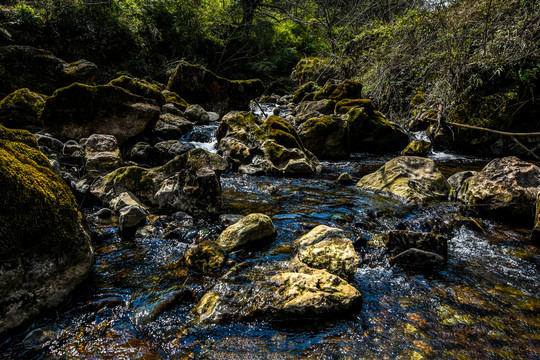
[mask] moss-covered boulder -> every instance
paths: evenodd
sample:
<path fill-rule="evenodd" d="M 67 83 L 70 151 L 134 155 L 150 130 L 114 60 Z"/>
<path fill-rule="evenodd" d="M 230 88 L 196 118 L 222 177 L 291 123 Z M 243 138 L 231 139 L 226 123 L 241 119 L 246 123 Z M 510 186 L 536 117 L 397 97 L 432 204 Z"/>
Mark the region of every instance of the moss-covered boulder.
<path fill-rule="evenodd" d="M 51 95 L 56 89 L 67 86 L 75 82 L 90 83 L 94 78 L 97 72 L 97 66 L 94 64 L 85 60 L 81 60 L 72 63 L 68 63 L 54 56 L 51 52 L 27 46 L 21 46 L 14 45 L 0 47 L 0 99 L 12 92 L 22 88 L 26 88 L 36 92 Z"/>
<path fill-rule="evenodd" d="M 345 99 L 361 99 L 362 83 L 356 81 L 350 80 L 346 80 L 342 82 L 337 82 L 333 80 L 329 80 L 319 91 L 315 92 L 313 96 L 313 100 L 330 99 L 339 101 Z"/>
<path fill-rule="evenodd" d="M 203 323 L 218 323 L 251 319 L 262 319 L 288 321 L 326 318 L 357 309 L 363 300 L 360 292 L 343 279 L 324 270 L 310 268 L 303 264 L 293 262 L 262 265 L 241 264 L 235 268 L 231 269 L 224 277 L 203 296 L 193 310 L 196 316 L 196 322 Z"/>
<path fill-rule="evenodd" d="M 346 115 L 346 119 L 349 123 L 349 130 L 351 146 L 351 151 L 356 152 L 363 152 L 386 153 L 400 151 L 406 147 L 409 142 L 407 134 L 398 126 L 386 120 L 380 112 L 376 111 L 370 111 L 370 107 L 363 107 L 361 108 L 352 108 Z"/>
<path fill-rule="evenodd" d="M 446 179 L 440 172 L 431 159 L 411 156 L 400 156 L 389 161 L 375 172 L 365 176 L 360 179 L 356 186 L 366 189 L 389 193 L 398 197 L 409 203 L 423 203 L 437 200 L 446 199 L 451 188 Z"/>
<path fill-rule="evenodd" d="M 492 160 L 479 172 L 465 180 L 458 194 L 458 199 L 467 205 L 471 209 L 483 216 L 500 219 L 504 221 L 515 222 L 532 226 L 534 218 L 536 198 L 540 188 L 540 167 L 528 162 L 523 161 L 516 157 L 507 157 Z"/>
<path fill-rule="evenodd" d="M 268 215 L 256 213 L 248 215 L 234 224 L 226 228 L 220 235 L 216 241 L 217 244 L 227 251 L 232 251 L 244 246 L 254 246 L 258 244 L 263 244 L 274 236 L 276 232 L 273 222 Z"/>
<path fill-rule="evenodd" d="M 264 90 L 263 84 L 259 79 L 247 80 L 231 80 L 218 76 L 210 71 L 199 65 L 193 65 L 186 62 L 181 62 L 175 70 L 169 81 L 167 88 L 169 90 L 175 92 L 192 104 L 201 104 L 206 110 L 224 114 L 231 110 L 249 110 L 249 104 L 250 100 L 261 96 Z"/>
<path fill-rule="evenodd" d="M 316 156 L 321 159 L 326 159 L 347 158 L 350 153 L 348 122 L 338 117 L 324 116 L 319 118 L 313 118 L 308 120 L 298 127 L 298 133 L 305 147 Z"/>
<path fill-rule="evenodd" d="M 348 113 L 350 109 L 359 108 L 364 109 L 368 113 L 372 113 L 376 110 L 375 107 L 370 99 L 342 99 L 335 104 L 334 110 L 336 114 L 344 114 Z"/>
<path fill-rule="evenodd" d="M 205 241 L 198 244 L 188 250 L 184 255 L 185 261 L 189 268 L 202 274 L 207 275 L 214 275 L 218 274 L 227 260 L 227 256 L 225 252 L 217 243 L 210 241 Z"/>
<path fill-rule="evenodd" d="M 313 93 L 321 89 L 321 87 L 314 82 L 310 81 L 302 85 L 296 90 L 295 91 L 293 95 L 293 100 L 295 103 L 299 103 L 303 101 L 305 96 L 311 93 Z"/>
<path fill-rule="evenodd" d="M 296 258 L 310 267 L 318 269 L 325 269 L 330 273 L 339 276 L 344 279 L 349 279 L 353 278 L 359 263 L 359 258 L 355 250 L 352 242 L 341 229 L 333 228 L 323 225 L 319 225 L 303 236 L 295 241 L 295 245 L 298 247 Z"/>
<path fill-rule="evenodd" d="M 417 156 L 426 156 L 431 148 L 431 143 L 427 141 L 421 140 L 414 140 L 407 145 L 405 149 L 403 149 L 401 153 L 402 155 Z"/>
<path fill-rule="evenodd" d="M 316 157 L 305 148 L 296 130 L 285 120 L 277 116 L 271 116 L 262 123 L 261 119 L 251 113 L 239 112 L 231 112 L 223 118 L 217 131 L 218 147 L 218 153 L 225 157 L 232 167 L 242 172 L 253 174 L 294 175 L 311 175 L 320 171 L 320 165 Z"/>
<path fill-rule="evenodd" d="M 110 85 L 92 86 L 77 83 L 56 91 L 53 96 L 48 98 L 42 111 L 41 118 L 45 130 L 53 135 L 62 139 L 79 139 L 87 137 L 93 134 L 105 134 L 115 136 L 120 144 L 144 131 L 148 127 L 156 122 L 160 113 L 159 107 L 149 102 L 150 100 L 131 93 L 119 87 Z"/>
<path fill-rule="evenodd" d="M 117 86 L 122 88 L 134 94 L 141 96 L 145 98 L 154 100 L 158 105 L 162 105 L 166 102 L 166 98 L 162 93 L 160 87 L 142 79 L 135 78 L 124 75 L 109 82 L 109 85 Z"/>
<path fill-rule="evenodd" d="M 19 128 L 30 125 L 35 126 L 42 126 L 41 122 L 39 118 L 39 113 L 45 104 L 46 96 L 44 95 L 33 92 L 26 88 L 23 88 L 11 93 L 0 101 L 0 123 L 1 123 L 8 127 Z"/>
<path fill-rule="evenodd" d="M 68 295 L 84 278 L 90 269 L 93 259 L 89 235 L 82 225 L 82 216 L 77 207 L 76 202 L 68 186 L 51 170 L 48 159 L 38 150 L 35 139 L 28 141 L 32 135 L 28 132 L 8 130 L 0 126 L 0 319 L 0 336 L 18 326 L 33 320 L 42 312 L 60 304 Z"/>
<path fill-rule="evenodd" d="M 165 90 L 161 92 L 165 98 L 166 103 L 172 104 L 178 109 L 182 111 L 184 111 L 189 105 L 185 100 L 176 93 L 168 90 Z"/>
<path fill-rule="evenodd" d="M 95 181 L 90 188 L 90 192 L 99 198 L 104 204 L 109 206 L 111 201 L 124 192 L 131 192 L 145 205 L 150 208 L 168 212 L 183 211 L 195 215 L 215 214 L 220 210 L 222 202 L 221 196 L 220 173 L 226 170 L 227 166 L 224 160 L 219 156 L 208 152 L 202 149 L 195 149 L 175 158 L 162 166 L 150 169 L 134 166 L 121 168 Z"/>

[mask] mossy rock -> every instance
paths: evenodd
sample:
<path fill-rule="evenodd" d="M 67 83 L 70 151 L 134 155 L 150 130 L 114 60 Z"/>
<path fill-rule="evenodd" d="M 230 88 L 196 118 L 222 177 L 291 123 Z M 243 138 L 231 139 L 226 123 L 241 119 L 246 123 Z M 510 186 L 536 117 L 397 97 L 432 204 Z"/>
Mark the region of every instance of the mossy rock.
<path fill-rule="evenodd" d="M 367 108 L 353 108 L 346 114 L 346 118 L 349 123 L 349 130 L 351 147 L 351 151 L 363 152 L 386 153 L 400 151 L 406 147 L 409 142 L 407 134 L 400 128 L 396 125 L 387 121 L 381 113 L 377 111 L 370 112 Z"/>
<path fill-rule="evenodd" d="M 402 155 L 419 156 L 426 156 L 431 148 L 431 143 L 427 141 L 419 140 L 415 140 L 408 144 L 406 148 L 402 151 Z"/>
<path fill-rule="evenodd" d="M 292 125 L 282 118 L 274 115 L 268 117 L 262 125 L 262 127 L 267 133 L 269 138 L 273 139 L 279 144 L 285 147 L 290 148 L 296 148 L 304 150 L 304 147 L 300 138 L 298 134 Z"/>
<path fill-rule="evenodd" d="M 179 110 L 184 111 L 190 104 L 185 101 L 182 97 L 176 93 L 168 90 L 164 90 L 162 93 L 165 98 L 166 103 L 171 103 L 176 106 Z"/>
<path fill-rule="evenodd" d="M 38 49 L 28 46 L 21 46 L 13 45 L 9 46 L 0 47 L 0 61 L 1 67 L 0 72 L 2 75 L 0 78 L 0 97 L 3 97 L 12 92 L 22 88 L 26 88 L 39 93 L 50 95 L 57 89 L 71 84 L 77 82 L 90 83 L 94 78 L 97 72 L 97 65 L 84 60 L 80 60 L 73 63 L 68 63 L 56 57 L 49 51 Z"/>
<path fill-rule="evenodd" d="M 314 95 L 313 100 L 330 99 L 339 101 L 345 99 L 360 99 L 362 90 L 362 83 L 358 82 L 359 81 L 347 80 L 339 83 L 331 80 L 329 80 L 324 86 L 321 90 L 317 91 Z"/>
<path fill-rule="evenodd" d="M 26 88 L 22 88 L 10 94 L 0 101 L 0 122 L 9 127 L 19 128 L 29 125 L 42 126 L 41 122 L 39 119 L 39 113 L 45 104 L 46 96 L 44 95 L 33 92 Z"/>
<path fill-rule="evenodd" d="M 336 103 L 334 110 L 336 114 L 346 114 L 350 110 L 354 108 L 364 108 L 368 113 L 372 113 L 375 109 L 374 105 L 370 99 L 343 99 Z"/>
<path fill-rule="evenodd" d="M 348 126 L 346 121 L 328 116 L 310 119 L 303 123 L 299 128 L 299 135 L 305 147 L 319 158 L 326 159 L 345 158 L 349 156 L 350 150 L 348 131 Z"/>
<path fill-rule="evenodd" d="M 158 105 L 163 105 L 166 101 L 165 96 L 161 93 L 161 89 L 156 85 L 144 80 L 131 77 L 124 75 L 109 82 L 109 85 L 117 86 L 127 90 L 132 93 L 143 97 L 149 99 L 155 100 Z"/>
<path fill-rule="evenodd" d="M 79 139 L 91 136 L 93 134 L 101 134 L 114 135 L 120 144 L 144 131 L 149 126 L 155 124 L 160 114 L 159 107 L 148 102 L 146 98 L 133 94 L 119 87 L 110 85 L 92 86 L 76 83 L 58 90 L 52 96 L 48 98 L 41 113 L 41 118 L 45 130 L 54 136 L 63 139 Z"/>
<path fill-rule="evenodd" d="M 302 101 L 308 101 L 303 98 L 308 94 L 316 92 L 316 91 L 320 90 L 320 86 L 315 83 L 315 82 L 311 81 L 307 83 L 306 83 L 301 86 L 294 92 L 293 96 L 293 100 L 296 104 Z"/>
<path fill-rule="evenodd" d="M 28 131 L 24 130 L 12 129 L 8 129 L 0 124 L 0 139 L 12 142 L 22 143 L 28 146 L 37 150 L 39 147 L 36 137 Z"/>
<path fill-rule="evenodd" d="M 264 90 L 263 82 L 257 79 L 245 80 L 230 80 L 219 76 L 201 66 L 190 64 L 186 62 L 181 62 L 177 67 L 169 80 L 167 89 L 177 93 L 191 103 L 202 105 L 205 110 L 223 114 L 232 110 L 249 110 L 249 104 L 250 100 L 261 96 Z"/>

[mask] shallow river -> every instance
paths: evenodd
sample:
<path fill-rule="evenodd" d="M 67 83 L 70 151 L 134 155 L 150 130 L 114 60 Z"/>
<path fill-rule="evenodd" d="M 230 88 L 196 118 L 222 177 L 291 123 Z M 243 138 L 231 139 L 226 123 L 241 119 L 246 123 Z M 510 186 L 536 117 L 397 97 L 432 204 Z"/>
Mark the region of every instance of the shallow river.
<path fill-rule="evenodd" d="M 319 224 L 340 227 L 349 233 L 362 260 L 352 283 L 363 295 L 363 305 L 359 311 L 323 320 L 290 323 L 258 321 L 199 326 L 193 324 L 192 308 L 195 302 L 216 279 L 191 273 L 178 264 L 185 250 L 197 241 L 216 238 L 223 228 L 216 219 L 192 219 L 188 217 L 148 217 L 149 230 L 132 241 L 120 240 L 113 226 L 91 217 L 97 209 L 86 209 L 101 234 L 94 239 L 96 260 L 90 277 L 62 307 L 0 345 L 0 357 L 8 359 L 91 358 L 134 359 L 377 359 L 540 359 L 540 306 L 539 251 L 528 242 L 529 230 L 512 228 L 484 220 L 477 223 L 459 215 L 457 204 L 449 202 L 423 207 L 408 206 L 397 200 L 338 184 L 335 180 L 340 173 L 347 171 L 357 178 L 377 168 L 392 157 L 357 154 L 347 161 L 323 162 L 324 172 L 317 179 L 260 177 L 226 174 L 222 176 L 224 213 L 245 215 L 254 212 L 262 212 L 271 216 L 278 231 L 276 240 L 261 251 L 232 254 L 230 262 L 237 263 L 245 261 L 265 264 L 290 258 L 289 243 Z M 445 266 L 430 272 L 413 272 L 390 266 L 381 248 L 381 233 L 397 227 L 420 231 L 435 231 L 449 236 L 449 261 Z M 464 169 L 480 169 L 488 160 L 438 154 L 431 154 L 446 176 Z M 190 140 L 212 149 L 211 126 L 199 130 Z M 183 289 L 189 289 L 195 297 L 170 302 L 166 300 Z M 152 312 L 158 304 L 168 304 L 157 315 Z M 175 232 L 165 230 L 174 220 Z"/>

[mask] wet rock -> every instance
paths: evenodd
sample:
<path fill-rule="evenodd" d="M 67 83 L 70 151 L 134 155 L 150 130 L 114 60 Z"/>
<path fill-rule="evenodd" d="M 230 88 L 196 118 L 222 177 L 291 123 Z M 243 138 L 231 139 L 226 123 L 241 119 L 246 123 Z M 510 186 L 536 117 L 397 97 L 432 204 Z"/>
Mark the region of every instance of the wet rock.
<path fill-rule="evenodd" d="M 447 238 L 443 236 L 432 233 L 416 232 L 405 230 L 393 230 L 386 233 L 383 238 L 386 248 L 391 255 L 396 255 L 412 248 L 435 253 L 446 259 L 448 251 Z"/>
<path fill-rule="evenodd" d="M 352 108 L 344 117 L 348 120 L 351 151 L 356 152 L 385 153 L 400 151 L 406 147 L 409 142 L 407 134 L 397 125 L 386 120 L 380 112 L 372 110 L 368 107 Z"/>
<path fill-rule="evenodd" d="M 375 172 L 360 179 L 356 186 L 366 189 L 390 193 L 401 198 L 409 203 L 423 203 L 447 198 L 448 194 L 450 190 L 450 186 L 447 181 L 437 168 L 432 160 L 427 158 L 407 156 L 400 156 L 389 161 Z"/>
<path fill-rule="evenodd" d="M 44 146 L 52 150 L 57 153 L 62 153 L 62 152 L 64 148 L 64 143 L 61 141 L 53 137 L 47 135 L 39 134 L 35 134 L 36 138 L 40 146 Z"/>
<path fill-rule="evenodd" d="M 208 152 L 202 149 L 194 149 L 174 159 L 162 166 L 150 169 L 133 166 L 121 168 L 97 180 L 91 187 L 91 193 L 100 199 L 107 207 L 110 201 L 122 193 L 128 191 L 136 195 L 147 207 L 161 211 L 171 212 L 178 211 L 185 211 L 193 215 L 210 214 L 218 212 L 222 204 L 221 194 L 220 175 L 227 167 L 225 161 L 219 156 Z"/>
<path fill-rule="evenodd" d="M 300 138 L 293 127 L 283 119 L 272 115 L 265 122 L 251 113 L 231 112 L 223 118 L 217 131 L 218 147 L 218 153 L 223 155 L 232 166 L 242 172 L 252 174 L 290 175 L 296 176 L 317 174 L 320 170 L 320 163 L 312 153 L 305 149 Z"/>
<path fill-rule="evenodd" d="M 111 210 L 112 209 L 105 208 L 103 208 L 101 209 L 95 213 L 95 216 L 99 218 L 100 219 L 109 219 L 112 217 L 113 213 Z"/>
<path fill-rule="evenodd" d="M 178 116 L 182 116 L 184 115 L 182 111 L 173 104 L 171 103 L 166 103 L 161 107 L 162 114 L 170 114 Z"/>
<path fill-rule="evenodd" d="M 38 350 L 43 348 L 49 345 L 58 338 L 59 328 L 54 325 L 37 328 L 33 330 L 26 335 L 22 342 L 23 346 L 28 350 Z"/>
<path fill-rule="evenodd" d="M 257 318 L 288 321 L 324 318 L 342 312 L 350 311 L 358 307 L 362 300 L 361 295 L 356 289 L 341 278 L 331 274 L 324 270 L 312 269 L 304 265 L 286 265 L 280 268 L 265 266 L 249 267 L 238 272 L 234 268 L 226 275 L 224 280 L 219 282 L 204 295 L 195 307 L 196 321 L 200 323 L 220 323 L 226 321 L 234 321 Z"/>
<path fill-rule="evenodd" d="M 225 251 L 229 252 L 248 245 L 252 246 L 264 243 L 275 235 L 276 230 L 272 221 L 267 215 L 261 214 L 250 214 L 241 220 L 225 229 L 220 235 L 216 241 Z"/>
<path fill-rule="evenodd" d="M 349 185 L 354 184 L 355 180 L 354 179 L 349 173 L 345 172 L 341 174 L 340 174 L 337 180 L 337 182 L 343 185 Z"/>
<path fill-rule="evenodd" d="M 56 174 L 61 176 L 61 167 L 58 161 L 56 160 L 50 160 L 50 164 L 51 168 L 55 174 Z"/>
<path fill-rule="evenodd" d="M 137 197 L 132 193 L 128 191 L 124 192 L 123 192 L 119 195 L 110 201 L 110 206 L 115 212 L 119 212 L 122 208 L 129 206 L 136 205 L 144 208 L 144 206 Z"/>
<path fill-rule="evenodd" d="M 215 122 L 220 120 L 220 115 L 218 113 L 214 112 L 207 112 L 207 113 L 209 117 L 209 122 Z"/>
<path fill-rule="evenodd" d="M 415 140 L 408 144 L 406 148 L 401 152 L 402 155 L 415 156 L 426 156 L 431 148 L 431 143 L 426 141 L 420 140 Z"/>
<path fill-rule="evenodd" d="M 352 242 L 341 229 L 333 228 L 323 225 L 319 225 L 296 241 L 295 242 L 299 247 L 295 257 L 300 261 L 313 268 L 326 270 L 330 273 L 341 277 L 345 279 L 349 279 L 353 278 L 359 262 L 359 258 L 355 250 Z"/>
<path fill-rule="evenodd" d="M 205 275 L 214 275 L 218 274 L 225 263 L 227 259 L 227 257 L 223 249 L 216 243 L 212 241 L 205 241 L 189 249 L 184 255 L 185 260 L 189 268 Z"/>
<path fill-rule="evenodd" d="M 190 64 L 186 62 L 181 62 L 169 80 L 168 89 L 181 95 L 189 102 L 195 104 L 199 104 L 205 109 L 223 114 L 231 110 L 249 110 L 249 104 L 250 100 L 261 95 L 264 89 L 263 83 L 259 80 L 229 80 L 218 76 L 201 66 Z"/>
<path fill-rule="evenodd" d="M 197 104 L 193 105 L 191 105 L 186 108 L 184 112 L 184 116 L 193 123 L 201 125 L 205 125 L 209 124 L 210 120 L 209 116 L 205 109 L 201 106 Z"/>
<path fill-rule="evenodd" d="M 462 186 L 465 181 L 466 180 L 471 177 L 478 173 L 476 172 L 478 171 L 464 171 L 453 174 L 447 180 L 449 184 L 454 190 L 457 193 Z"/>
<path fill-rule="evenodd" d="M 403 267 L 414 268 L 430 268 L 439 265 L 443 264 L 447 261 L 443 257 L 435 253 L 414 248 L 411 248 L 397 255 L 390 258 L 389 261 L 391 265 L 399 265 Z"/>
<path fill-rule="evenodd" d="M 86 143 L 85 154 L 85 167 L 89 177 L 94 178 L 108 173 L 122 166 L 122 159 L 116 138 L 112 135 L 94 134 L 89 137 Z"/>
<path fill-rule="evenodd" d="M 168 140 L 156 144 L 154 148 L 157 154 L 156 159 L 158 164 L 163 164 L 171 160 L 176 156 L 186 153 L 191 150 L 195 149 L 195 146 L 193 144 L 177 140 Z"/>
<path fill-rule="evenodd" d="M 135 78 L 124 75 L 109 82 L 109 85 L 117 86 L 127 90 L 128 91 L 133 94 L 141 96 L 145 98 L 154 100 L 158 105 L 162 105 L 166 102 L 164 96 L 161 92 L 160 88 L 156 85 L 142 79 Z"/>
<path fill-rule="evenodd" d="M 298 127 L 298 133 L 304 146 L 317 157 L 323 159 L 348 158 L 350 151 L 348 123 L 340 118 L 336 118 L 328 116 L 317 118 L 311 118 Z"/>
<path fill-rule="evenodd" d="M 166 113 L 167 114 L 162 114 L 156 124 L 153 128 L 153 133 L 160 138 L 167 140 L 173 139 L 176 140 L 181 137 L 189 133 L 193 128 L 193 123 L 183 117 Z"/>
<path fill-rule="evenodd" d="M 219 221 L 221 225 L 227 227 L 233 225 L 245 217 L 243 215 L 235 214 L 223 214 L 219 216 Z"/>
<path fill-rule="evenodd" d="M 139 319 L 142 323 L 146 324 L 156 320 L 160 315 L 184 302 L 193 301 L 194 297 L 193 291 L 189 289 L 182 289 L 170 292 L 164 295 L 154 304 L 151 307 L 147 312 L 147 313 L 139 317 Z"/>
<path fill-rule="evenodd" d="M 126 159 L 134 162 L 140 164 L 144 164 L 148 165 L 152 163 L 154 158 L 153 156 L 154 152 L 154 148 L 149 144 L 145 142 L 138 142 L 131 148 L 126 158 Z"/>
<path fill-rule="evenodd" d="M 477 174 L 465 180 L 458 194 L 458 199 L 477 212 L 482 216 L 500 219 L 504 221 L 515 222 L 532 226 L 534 219 L 536 200 L 540 185 L 540 168 L 534 164 L 522 161 L 516 157 L 506 157 L 493 160 L 489 163 Z"/>
<path fill-rule="evenodd" d="M 57 89 L 71 84 L 75 82 L 86 83 L 92 82 L 97 72 L 97 66 L 94 64 L 85 60 L 80 60 L 72 63 L 68 63 L 56 57 L 49 51 L 38 49 L 28 46 L 22 46 L 15 45 L 0 47 L 0 64 L 2 64 L 0 70 L 0 98 L 19 89 L 26 88 L 39 93 L 50 95 Z"/>
<path fill-rule="evenodd" d="M 0 319 L 0 336 L 14 328 L 34 320 L 42 312 L 58 306 L 68 295 L 87 276 L 93 261 L 93 254 L 90 242 L 90 236 L 84 227 L 81 214 L 71 191 L 64 181 L 51 170 L 48 159 L 39 151 L 35 137 L 27 131 L 11 131 L 0 125 L 0 227 Z"/>
<path fill-rule="evenodd" d="M 47 99 L 41 117 L 45 130 L 54 136 L 63 139 L 79 139 L 95 134 L 105 134 L 115 136 L 120 144 L 144 131 L 150 125 L 157 121 L 160 111 L 159 107 L 149 102 L 150 100 L 130 93 L 122 88 L 110 85 L 90 86 L 76 83 L 65 88 L 60 89 Z"/>
<path fill-rule="evenodd" d="M 123 208 L 119 210 L 119 228 L 120 232 L 124 233 L 133 230 L 133 231 L 140 226 L 145 224 L 146 220 L 146 212 L 141 206 L 137 205 L 130 205 Z"/>
<path fill-rule="evenodd" d="M 82 146 L 74 140 L 69 140 L 65 142 L 63 149 L 63 153 L 66 155 L 73 155 L 77 152 L 81 152 L 82 154 Z"/>
<path fill-rule="evenodd" d="M 42 124 L 39 118 L 39 113 L 45 104 L 46 96 L 44 95 L 33 92 L 26 88 L 20 89 L 8 95 L 0 101 L 0 123 L 12 128 L 21 128 L 29 125 L 41 127 Z"/>

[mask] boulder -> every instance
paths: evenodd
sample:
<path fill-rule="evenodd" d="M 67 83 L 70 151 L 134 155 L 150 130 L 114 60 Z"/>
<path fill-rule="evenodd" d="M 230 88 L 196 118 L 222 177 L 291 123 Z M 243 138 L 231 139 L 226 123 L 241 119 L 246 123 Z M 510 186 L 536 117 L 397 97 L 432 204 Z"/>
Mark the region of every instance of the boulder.
<path fill-rule="evenodd" d="M 447 198 L 450 190 L 450 186 L 445 178 L 437 168 L 432 160 L 427 158 L 408 156 L 400 156 L 389 161 L 375 172 L 361 178 L 355 186 L 366 189 L 390 193 L 401 198 L 408 203 L 423 203 Z"/>
<path fill-rule="evenodd" d="M 168 90 L 178 93 L 190 103 L 199 104 L 206 110 L 213 111 L 223 114 L 231 110 L 249 110 L 249 100 L 259 97 L 262 93 L 264 89 L 263 83 L 259 80 L 230 80 L 218 76 L 201 66 L 197 65 L 193 65 L 186 62 L 181 62 L 175 70 L 168 83 Z"/>
<path fill-rule="evenodd" d="M 408 136 L 400 127 L 386 120 L 380 112 L 376 111 L 371 111 L 368 107 L 352 108 L 345 116 L 349 124 L 349 130 L 351 147 L 351 151 L 358 152 L 386 153 L 400 151 L 406 147 L 409 142 Z"/>
<path fill-rule="evenodd" d="M 140 226 L 145 224 L 146 220 L 146 212 L 141 206 L 137 205 L 130 205 L 124 207 L 120 209 L 119 214 L 119 221 L 118 219 L 119 227 L 119 232 L 124 233 L 130 232 L 134 233 L 136 229 Z"/>
<path fill-rule="evenodd" d="M 138 142 L 131 148 L 126 158 L 127 160 L 132 161 L 138 164 L 143 164 L 148 165 L 153 163 L 154 157 L 154 150 L 153 146 L 145 142 Z"/>
<path fill-rule="evenodd" d="M 156 159 L 158 164 L 164 164 L 172 159 L 176 156 L 181 155 L 196 148 L 193 144 L 177 140 L 170 140 L 157 143 L 154 148 L 156 153 Z"/>
<path fill-rule="evenodd" d="M 473 176 L 478 172 L 476 171 L 461 171 L 463 172 L 459 172 L 452 175 L 447 179 L 449 184 L 451 187 L 450 197 L 453 201 L 457 199 L 457 195 L 459 192 L 465 181 L 469 178 Z"/>
<path fill-rule="evenodd" d="M 492 160 L 479 172 L 465 181 L 458 194 L 458 200 L 466 204 L 468 208 L 476 211 L 483 216 L 500 219 L 506 221 L 514 221 L 522 224 L 533 225 L 536 200 L 540 185 L 540 167 L 512 156 Z"/>
<path fill-rule="evenodd" d="M 249 266 L 249 264 L 240 264 L 239 268 L 234 268 L 227 274 L 203 296 L 193 310 L 198 323 L 219 323 L 227 321 L 236 321 L 257 318 L 286 321 L 296 320 L 319 319 L 357 309 L 362 301 L 360 292 L 340 277 L 331 274 L 325 270 L 313 269 L 301 264 L 288 264 L 273 267 L 269 265 Z"/>
<path fill-rule="evenodd" d="M 150 169 L 134 166 L 124 167 L 96 180 L 90 188 L 91 193 L 96 196 L 107 206 L 115 198 L 124 192 L 131 192 L 146 206 L 152 209 L 169 212 L 184 211 L 194 215 L 214 214 L 220 210 L 222 202 L 221 195 L 220 175 L 227 167 L 225 161 L 219 156 L 208 152 L 202 149 L 194 149 L 174 159 L 162 166 Z"/>
<path fill-rule="evenodd" d="M 158 105 L 163 105 L 166 101 L 165 96 L 161 92 L 160 88 L 156 85 L 144 80 L 131 77 L 124 75 L 109 82 L 109 85 L 117 86 L 122 88 L 128 91 L 133 94 L 141 96 L 145 98 L 154 100 Z"/>
<path fill-rule="evenodd" d="M 0 99 L 18 89 L 27 88 L 35 92 L 50 95 L 57 89 L 67 86 L 75 82 L 88 83 L 92 82 L 97 72 L 97 66 L 94 64 L 85 60 L 80 60 L 72 63 L 68 63 L 56 57 L 49 51 L 38 49 L 28 46 L 21 46 L 13 45 L 0 47 Z"/>
<path fill-rule="evenodd" d="M 325 159 L 348 158 L 350 151 L 348 123 L 340 118 L 336 118 L 328 116 L 317 118 L 313 118 L 308 120 L 298 127 L 298 134 L 305 148 L 321 159 Z"/>
<path fill-rule="evenodd" d="M 195 104 L 196 105 L 190 105 L 186 108 L 184 112 L 184 116 L 189 120 L 196 124 L 202 125 L 206 125 L 210 123 L 210 119 L 209 115 L 203 107 L 199 105 Z"/>
<path fill-rule="evenodd" d="M 267 215 L 255 213 L 245 216 L 243 219 L 228 227 L 222 232 L 216 241 L 217 244 L 222 247 L 225 251 L 229 252 L 245 246 L 254 246 L 263 243 L 263 244 L 274 237 L 276 232 L 273 222 Z"/>
<path fill-rule="evenodd" d="M 375 107 L 370 99 L 343 99 L 336 103 L 334 110 L 336 114 L 347 114 L 350 110 L 355 108 L 362 109 L 369 114 L 373 113 L 376 110 Z"/>
<path fill-rule="evenodd" d="M 346 80 L 342 82 L 338 82 L 333 80 L 328 80 L 323 88 L 313 94 L 313 100 L 330 99 L 339 101 L 345 99 L 361 99 L 362 83 L 356 81 L 350 80 Z"/>
<path fill-rule="evenodd" d="M 149 125 L 153 125 L 157 121 L 160 111 L 159 107 L 151 103 L 147 99 L 130 93 L 119 87 L 109 85 L 91 86 L 76 83 L 68 87 L 57 90 L 46 102 L 41 117 L 45 130 L 54 136 L 64 139 L 79 139 L 95 134 L 114 135 L 120 144 L 144 131 Z"/>
<path fill-rule="evenodd" d="M 51 170 L 48 159 L 37 148 L 37 141 L 28 131 L 12 131 L 0 126 L 0 216 L 0 319 L 0 336 L 5 335 L 7 331 L 35 320 L 41 313 L 61 304 L 69 294 L 87 275 L 93 262 L 93 252 L 91 247 L 89 234 L 83 225 L 83 219 L 71 191 L 64 181 Z"/>
<path fill-rule="evenodd" d="M 173 139 L 176 140 L 185 135 L 189 133 L 193 128 L 193 123 L 181 116 L 166 113 L 161 115 L 152 130 L 155 135 L 160 138 L 165 140 L 169 140 Z"/>
<path fill-rule="evenodd" d="M 115 137 L 111 135 L 94 134 L 89 137 L 86 143 L 85 154 L 85 166 L 89 177 L 94 178 L 108 173 L 122 166 L 122 157 Z"/>
<path fill-rule="evenodd" d="M 426 156 L 431 148 L 431 143 L 427 141 L 419 140 L 415 140 L 411 142 L 406 146 L 406 147 L 401 153 L 402 155 L 415 156 Z"/>
<path fill-rule="evenodd" d="M 0 123 L 1 123 L 8 127 L 17 128 L 25 127 L 29 125 L 42 127 L 39 117 L 39 113 L 45 104 L 46 96 L 44 95 L 33 92 L 26 88 L 22 88 L 8 95 L 0 101 Z"/>
<path fill-rule="evenodd" d="M 131 206 L 138 206 L 144 209 L 144 205 L 140 201 L 133 193 L 127 191 L 122 193 L 110 201 L 109 205 L 110 205 L 111 209 L 117 212 L 124 208 Z"/>
<path fill-rule="evenodd" d="M 315 174 L 321 171 L 320 163 L 312 153 L 305 149 L 300 138 L 294 128 L 282 118 L 272 115 L 263 123 L 261 119 L 251 113 L 231 112 L 223 118 L 217 131 L 218 147 L 218 153 L 225 157 L 232 167 L 246 173 L 253 174 L 290 175 L 294 176 Z"/>
<path fill-rule="evenodd" d="M 309 94 L 317 91 L 320 90 L 320 86 L 318 86 L 315 82 L 311 81 L 307 83 L 306 83 L 301 86 L 294 92 L 293 96 L 293 100 L 295 103 L 299 103 L 303 101 L 304 97 Z"/>
<path fill-rule="evenodd" d="M 310 267 L 318 269 L 325 269 L 330 273 L 339 276 L 344 279 L 349 279 L 353 278 L 359 263 L 359 258 L 355 250 L 352 242 L 341 229 L 333 228 L 323 225 L 319 225 L 303 236 L 294 242 L 298 247 L 296 255 L 297 259 Z"/>
<path fill-rule="evenodd" d="M 224 251 L 219 245 L 211 241 L 205 241 L 189 249 L 184 255 L 185 260 L 190 269 L 192 269 L 205 275 L 211 275 L 218 274 L 225 263 L 227 259 L 226 253 Z"/>

